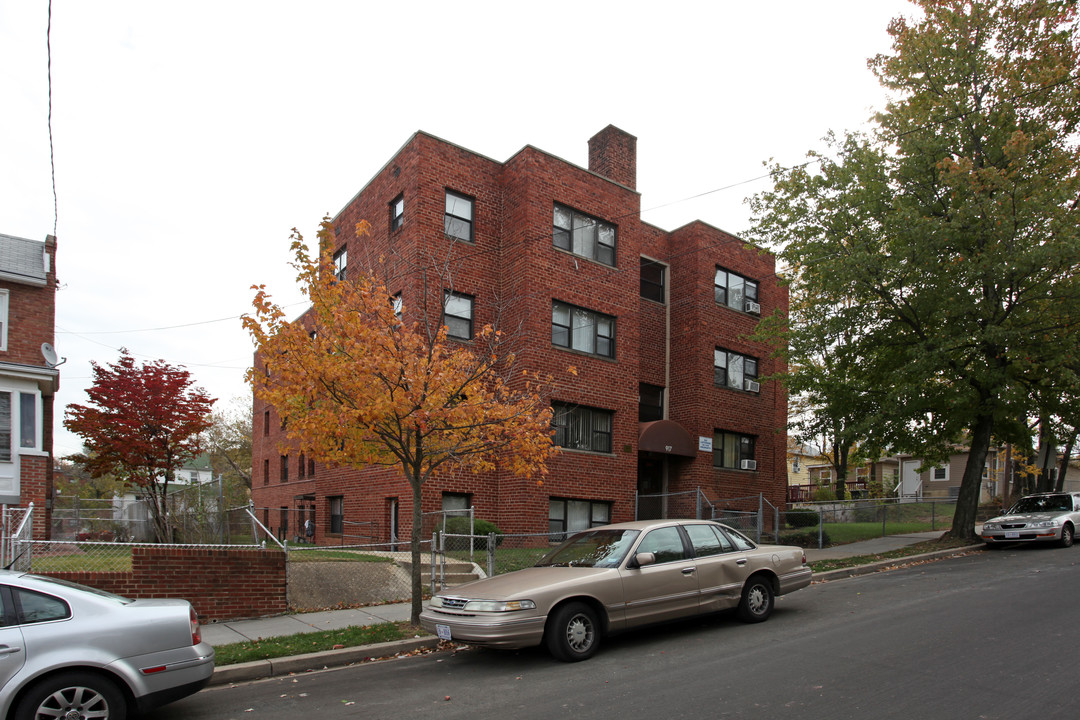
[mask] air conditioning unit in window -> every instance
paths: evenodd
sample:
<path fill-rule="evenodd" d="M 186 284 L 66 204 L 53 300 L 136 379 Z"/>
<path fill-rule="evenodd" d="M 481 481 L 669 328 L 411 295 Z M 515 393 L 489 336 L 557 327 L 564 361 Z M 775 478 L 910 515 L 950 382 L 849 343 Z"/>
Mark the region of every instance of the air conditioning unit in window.
<path fill-rule="evenodd" d="M 745 312 L 756 314 L 760 315 L 761 311 L 761 307 L 759 303 L 751 301 L 745 301 Z"/>
<path fill-rule="evenodd" d="M 757 470 L 757 465 L 756 460 L 740 460 L 740 468 L 743 470 Z"/>
<path fill-rule="evenodd" d="M 748 379 L 744 379 L 744 389 L 749 392 L 758 393 L 760 389 L 760 385 L 759 382 Z"/>

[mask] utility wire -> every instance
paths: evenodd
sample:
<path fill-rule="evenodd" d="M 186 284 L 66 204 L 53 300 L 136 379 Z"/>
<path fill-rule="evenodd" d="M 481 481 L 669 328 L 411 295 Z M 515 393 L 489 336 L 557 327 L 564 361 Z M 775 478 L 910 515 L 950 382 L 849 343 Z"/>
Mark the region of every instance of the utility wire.
<path fill-rule="evenodd" d="M 52 63 L 51 52 L 51 32 L 52 10 L 52 0 L 48 1 L 47 40 L 47 72 L 48 116 L 47 122 L 48 126 L 52 188 L 54 199 L 54 218 L 53 237 L 57 235 L 58 217 L 58 198 L 56 186 L 56 179 L 55 158 L 52 127 L 52 88 L 51 67 Z"/>

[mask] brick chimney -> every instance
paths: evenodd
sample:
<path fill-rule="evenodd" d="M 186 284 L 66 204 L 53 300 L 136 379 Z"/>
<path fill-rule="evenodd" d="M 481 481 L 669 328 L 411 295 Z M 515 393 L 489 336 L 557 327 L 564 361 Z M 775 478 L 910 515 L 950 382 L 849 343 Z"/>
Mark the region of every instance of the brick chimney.
<path fill-rule="evenodd" d="M 609 125 L 592 137 L 589 141 L 589 170 L 632 189 L 636 189 L 636 138 L 613 125 Z"/>

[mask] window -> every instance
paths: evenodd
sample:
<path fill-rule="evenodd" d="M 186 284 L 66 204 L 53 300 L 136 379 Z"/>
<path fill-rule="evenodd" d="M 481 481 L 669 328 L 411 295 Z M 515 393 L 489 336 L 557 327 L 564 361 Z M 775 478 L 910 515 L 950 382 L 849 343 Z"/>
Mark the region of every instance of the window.
<path fill-rule="evenodd" d="M 288 455 L 280 455 L 280 482 L 287 482 L 289 474 L 288 465 Z"/>
<path fill-rule="evenodd" d="M 609 411 L 555 402 L 553 406 L 553 427 L 555 431 L 555 445 L 571 449 L 608 453 L 612 453 L 612 423 L 613 413 Z"/>
<path fill-rule="evenodd" d="M 932 481 L 948 481 L 948 466 L 940 466 L 942 467 L 937 467 L 932 470 Z"/>
<path fill-rule="evenodd" d="M 473 332 L 473 297 L 468 295 L 448 291 L 444 291 L 443 312 L 443 322 L 447 327 L 447 337 L 467 340 L 472 338 Z"/>
<path fill-rule="evenodd" d="M 33 449 L 38 447 L 37 434 L 37 395 L 32 393 L 19 393 L 20 403 L 20 448 Z"/>
<path fill-rule="evenodd" d="M 308 459 L 308 477 L 315 477 L 315 461 L 312 459 Z"/>
<path fill-rule="evenodd" d="M 562 534 L 576 532 L 594 527 L 610 524 L 611 510 L 611 503 L 604 501 L 579 500 L 560 498 L 551 498 L 549 508 L 549 532 Z"/>
<path fill-rule="evenodd" d="M 446 235 L 468 242 L 473 242 L 473 217 L 474 201 L 470 198 L 447 190 L 445 197 L 444 231 Z"/>
<path fill-rule="evenodd" d="M 263 426 L 264 436 L 268 436 L 270 433 L 270 411 L 266 410 L 264 413 L 264 421 Z"/>
<path fill-rule="evenodd" d="M 714 383 L 718 386 L 754 392 L 758 392 L 760 387 L 757 381 L 758 373 L 758 364 L 755 358 L 717 348 L 714 351 Z"/>
<path fill-rule="evenodd" d="M 471 495 L 466 493 L 442 492 L 442 510 L 461 513 L 468 510 L 472 504 Z"/>
<path fill-rule="evenodd" d="M 304 453 L 299 454 L 298 467 L 298 472 L 297 474 L 298 478 L 304 478 L 306 474 L 306 458 Z"/>
<path fill-rule="evenodd" d="M 12 462 L 12 393 L 8 392 L 0 392 L 0 462 Z"/>
<path fill-rule="evenodd" d="M 8 347 L 7 339 L 8 337 L 9 290 L 0 290 L 0 351 L 6 351 Z"/>
<path fill-rule="evenodd" d="M 554 206 L 553 237 L 555 247 L 565 250 L 579 256 L 594 260 L 610 266 L 615 266 L 615 253 L 616 237 L 615 226 L 557 204 Z"/>
<path fill-rule="evenodd" d="M 391 202 L 389 207 L 390 211 L 390 230 L 394 231 L 398 229 L 403 225 L 404 219 L 404 198 L 401 194 Z"/>
<path fill-rule="evenodd" d="M 645 552 L 653 553 L 657 564 L 685 559 L 685 549 L 678 527 L 671 526 L 656 529 L 647 533 L 640 543 L 636 552 L 640 553 Z"/>
<path fill-rule="evenodd" d="M 552 315 L 552 341 L 555 345 L 605 357 L 614 357 L 615 318 L 607 315 L 569 305 L 558 301 L 554 301 Z"/>
<path fill-rule="evenodd" d="M 71 614 L 68 605 L 59 598 L 20 588 L 11 588 L 18 608 L 18 618 L 20 624 L 24 624 L 60 620 L 68 618 Z"/>
<path fill-rule="evenodd" d="M 760 306 L 758 302 L 758 283 L 718 267 L 716 271 L 714 283 L 714 293 L 716 302 L 741 311 L 760 314 Z"/>
<path fill-rule="evenodd" d="M 329 506 L 330 526 L 329 532 L 333 534 L 342 534 L 344 521 L 343 516 L 343 496 L 328 497 Z"/>
<path fill-rule="evenodd" d="M 270 480 L 270 463 L 269 459 L 264 459 L 263 470 L 263 479 L 264 485 L 269 484 Z"/>
<path fill-rule="evenodd" d="M 725 535 L 712 525 L 699 525 L 689 524 L 684 526 L 694 550 L 695 557 L 705 557 L 731 551 L 735 548 Z"/>
<path fill-rule="evenodd" d="M 661 303 L 665 303 L 665 283 L 666 265 L 641 257 L 640 276 L 640 297 Z"/>
<path fill-rule="evenodd" d="M 347 247 L 344 246 L 333 254 L 334 274 L 338 281 L 343 281 L 346 279 L 347 257 Z"/>
<path fill-rule="evenodd" d="M 662 420 L 664 415 L 664 387 L 643 383 L 639 383 L 639 422 L 648 422 Z"/>
<path fill-rule="evenodd" d="M 751 436 L 727 432 L 716 432 L 714 436 L 713 449 L 713 463 L 715 467 L 752 470 L 756 470 L 756 464 L 754 460 L 755 448 L 755 438 Z"/>
<path fill-rule="evenodd" d="M 392 308 L 395 316 L 398 321 L 402 321 L 403 305 L 401 294 L 399 291 L 391 299 Z"/>
<path fill-rule="evenodd" d="M 281 536 L 284 537 L 287 535 L 289 526 L 288 507 L 282 506 L 284 507 L 280 507 L 279 524 L 279 531 Z"/>

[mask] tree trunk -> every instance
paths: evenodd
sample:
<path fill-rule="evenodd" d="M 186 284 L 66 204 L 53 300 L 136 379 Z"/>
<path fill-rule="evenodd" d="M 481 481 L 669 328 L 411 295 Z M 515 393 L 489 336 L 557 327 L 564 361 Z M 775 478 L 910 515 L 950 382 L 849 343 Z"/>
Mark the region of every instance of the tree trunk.
<path fill-rule="evenodd" d="M 422 480 L 418 475 L 409 477 L 413 492 L 412 527 L 410 550 L 411 550 L 411 624 L 419 626 L 420 622 L 419 617 L 422 610 L 423 587 L 421 561 L 422 554 L 421 549 L 423 528 L 422 521 Z"/>
<path fill-rule="evenodd" d="M 1053 464 L 1051 453 L 1056 441 L 1050 425 L 1049 418 L 1044 415 L 1040 420 L 1039 445 L 1037 455 L 1038 461 L 1038 475 L 1036 486 L 1038 492 L 1049 492 L 1052 488 L 1052 484 L 1049 471 Z"/>
<path fill-rule="evenodd" d="M 975 528 L 982 481 L 982 473 L 989 449 L 993 428 L 993 420 L 991 415 L 982 415 L 977 418 L 971 433 L 971 444 L 956 504 L 952 529 L 947 533 L 950 537 L 975 542 L 980 539 L 975 532 Z"/>
<path fill-rule="evenodd" d="M 834 468 L 837 474 L 836 491 L 837 500 L 844 500 L 846 496 L 846 477 L 847 469 L 848 449 L 845 445 L 838 442 L 834 444 L 833 449 Z"/>
<path fill-rule="evenodd" d="M 1058 474 L 1054 488 L 1055 493 L 1064 491 L 1064 484 L 1070 460 L 1077 437 L 1078 430 L 1074 429 L 1068 437 L 1059 466 Z"/>

